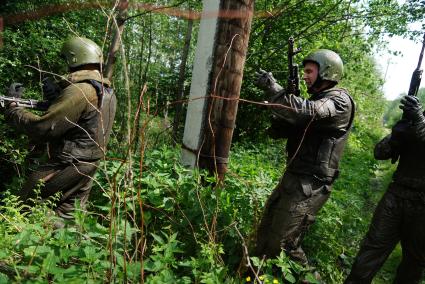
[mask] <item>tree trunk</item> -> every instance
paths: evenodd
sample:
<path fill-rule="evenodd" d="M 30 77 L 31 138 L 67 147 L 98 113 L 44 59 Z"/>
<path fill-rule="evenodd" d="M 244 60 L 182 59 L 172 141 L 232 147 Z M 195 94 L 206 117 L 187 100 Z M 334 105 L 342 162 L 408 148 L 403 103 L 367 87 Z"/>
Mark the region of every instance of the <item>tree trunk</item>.
<path fill-rule="evenodd" d="M 193 27 L 193 20 L 189 19 L 186 32 L 184 45 L 181 62 L 179 69 L 178 89 L 177 90 L 175 108 L 175 112 L 173 124 L 173 135 L 176 141 L 178 141 L 179 129 L 181 119 L 181 115 L 182 103 L 181 101 L 184 96 L 183 94 L 184 90 L 184 84 L 186 71 L 186 67 L 188 55 L 190 49 L 190 45 Z"/>
<path fill-rule="evenodd" d="M 235 125 L 244 67 L 248 45 L 253 12 L 254 0 L 221 0 L 220 7 L 220 13 L 221 17 L 218 24 L 218 30 L 214 55 L 213 71 L 210 84 L 210 95 L 208 109 L 204 127 L 205 135 L 205 142 L 201 150 L 199 165 L 203 168 L 207 168 L 211 172 L 217 174 L 219 179 L 223 180 L 227 167 L 232 138 Z"/>
<path fill-rule="evenodd" d="M 0 50 L 3 46 L 3 32 L 4 28 L 3 17 L 0 16 Z"/>
<path fill-rule="evenodd" d="M 138 82 L 137 86 L 137 90 L 142 90 L 142 77 L 144 54 L 145 42 L 144 38 L 145 34 L 145 23 L 144 18 L 141 18 L 142 26 L 141 24 L 142 32 L 140 37 L 141 41 L 138 43 L 140 44 L 139 59 L 139 63 L 137 77 L 137 82 Z"/>
<path fill-rule="evenodd" d="M 140 37 L 141 41 L 140 44 L 139 59 L 139 63 L 137 75 L 137 90 L 139 90 L 139 95 L 143 92 L 142 79 L 143 66 L 144 56 L 145 41 L 144 39 L 145 31 L 144 24 L 145 26 L 144 18 L 142 18 L 142 33 Z M 134 141 L 134 152 L 136 152 L 138 148 L 139 141 L 140 121 L 140 112 L 139 114 L 135 119 L 135 136 L 136 134 Z M 142 102 L 138 101 L 139 105 Z"/>
<path fill-rule="evenodd" d="M 144 84 L 145 85 L 146 84 L 148 71 L 149 71 L 150 63 L 152 55 L 152 31 L 153 27 L 152 22 L 152 15 L 150 12 L 149 17 L 149 29 L 148 54 L 146 59 L 146 63 L 145 68 L 142 75 L 142 60 L 140 60 L 140 73 L 139 77 L 140 87 L 140 92 L 142 92 Z M 140 136 L 139 134 L 140 130 L 141 116 L 139 116 L 136 120 L 135 130 L 136 136 L 134 142 L 134 151 L 136 152 L 138 148 L 139 144 Z M 143 56 L 143 54 L 144 46 L 142 50 L 141 48 L 141 56 Z M 143 46 L 144 44 L 144 38 L 143 40 Z"/>
<path fill-rule="evenodd" d="M 122 38 L 121 38 L 125 23 L 126 15 L 127 17 L 128 0 L 120 0 L 118 7 L 118 15 L 116 20 L 116 24 L 114 21 L 113 24 L 114 28 L 114 32 L 112 40 L 108 51 L 108 55 L 105 61 L 106 63 L 103 71 L 104 77 L 110 80 L 112 79 L 114 66 L 117 58 L 117 54 L 120 48 L 120 44 L 122 44 Z"/>
<path fill-rule="evenodd" d="M 152 54 L 152 42 L 153 38 L 152 33 L 153 26 L 152 21 L 152 15 L 150 12 L 149 17 L 149 34 L 148 49 L 148 53 L 146 61 L 146 63 L 143 75 L 142 76 L 142 84 L 143 86 L 146 82 L 147 80 L 147 75 L 150 67 L 150 63 Z"/>

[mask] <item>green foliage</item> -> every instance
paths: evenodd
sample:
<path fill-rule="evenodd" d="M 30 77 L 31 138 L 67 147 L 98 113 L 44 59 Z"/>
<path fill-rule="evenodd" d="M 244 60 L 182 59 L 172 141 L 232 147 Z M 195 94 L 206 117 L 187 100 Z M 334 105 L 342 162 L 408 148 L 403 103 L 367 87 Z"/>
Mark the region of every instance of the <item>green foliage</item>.
<path fill-rule="evenodd" d="M 33 208 L 30 212 L 22 213 L 20 203 L 12 196 L 6 200 L 6 211 L 2 213 L 0 242 L 4 253 L 0 260 L 18 271 L 20 276 L 9 276 L 10 278 L 36 282 L 50 279 L 72 281 L 79 278 L 95 283 L 110 279 L 119 283 L 121 279 L 138 282 L 143 268 L 145 280 L 151 283 L 238 283 L 234 273 L 242 258 L 243 243 L 251 248 L 254 229 L 267 197 L 276 184 L 281 172 L 283 155 L 280 144 L 271 142 L 257 146 L 235 145 L 228 175 L 224 188 L 215 188 L 213 179 L 200 172 L 192 172 L 179 166 L 179 150 L 164 146 L 147 151 L 144 160 L 144 171 L 140 173 L 137 163 L 132 170 L 136 178 L 132 188 L 127 187 L 124 181 L 126 169 L 118 161 L 110 160 L 103 166 L 108 171 L 99 171 L 96 179 L 100 183 L 93 190 L 101 193 L 100 187 L 113 186 L 112 176 L 116 175 L 117 185 L 116 190 L 105 191 L 103 198 L 92 198 L 94 213 L 88 214 L 78 211 L 75 222 L 62 229 L 54 229 L 55 217 L 49 213 L 49 205 L 41 204 Z M 358 144 L 352 143 L 342 165 L 343 174 L 336 185 L 330 201 L 326 204 L 305 243 L 306 250 L 320 274 L 330 283 L 339 283 L 343 278 L 361 237 L 365 231 L 370 212 L 382 191 L 366 193 L 363 189 L 369 187 L 370 180 L 378 169 L 370 154 L 365 157 L 362 149 L 357 149 Z M 271 267 L 277 266 L 286 280 L 292 283 L 312 277 L 312 272 L 281 256 L 263 265 L 264 276 L 271 280 L 276 277 Z M 143 263 L 136 257 L 129 257 L 141 253 L 139 244 L 143 244 Z M 361 168 L 371 168 L 363 172 Z M 244 240 L 237 234 L 239 230 Z M 113 196 L 117 197 L 113 205 Z M 115 218 L 110 212 L 116 212 Z M 345 263 L 340 263 L 345 256 Z"/>
<path fill-rule="evenodd" d="M 12 195 L 5 199 L 4 211 L 1 215 L 2 236 L 1 241 L 3 254 L 0 260 L 17 271 L 16 275 L 8 276 L 17 281 L 26 281 L 30 279 L 35 282 L 50 279 L 56 281 L 82 279 L 95 283 L 105 281 L 105 270 L 110 269 L 112 257 L 116 259 L 112 277 L 137 280 L 142 266 L 149 282 L 156 283 L 176 282 L 191 283 L 195 280 L 201 283 L 223 283 L 230 279 L 229 270 L 224 264 L 223 255 L 227 258 L 233 255 L 225 255 L 225 247 L 231 247 L 235 250 L 241 250 L 239 237 L 235 232 L 232 224 L 241 223 L 240 229 L 247 230 L 243 226 L 250 226 L 252 218 L 252 204 L 256 199 L 253 191 L 270 185 L 270 180 L 266 183 L 262 180 L 245 187 L 242 195 L 201 185 L 213 181 L 202 173 L 189 174 L 187 170 L 178 165 L 178 152 L 169 148 L 162 148 L 148 153 L 146 161 L 146 169 L 140 184 L 144 188 L 141 192 L 144 205 L 143 227 L 146 232 L 150 232 L 148 255 L 143 266 L 137 262 L 122 257 L 134 249 L 133 243 L 137 230 L 132 229 L 125 216 L 129 217 L 138 209 L 133 207 L 135 193 L 127 192 L 127 199 L 122 191 L 120 201 L 115 205 L 118 211 L 126 207 L 129 211 L 122 211 L 112 224 L 107 220 L 96 219 L 94 215 L 87 215 L 79 211 L 75 214 L 75 224 L 61 229 L 54 229 L 56 219 L 49 208 L 49 203 L 42 203 L 32 208 L 25 207 Z M 239 187 L 228 190 L 240 191 L 240 179 L 231 179 L 231 184 Z M 120 169 L 111 162 L 110 173 Z M 100 209 L 110 211 L 112 204 Z M 107 249 L 112 241 L 113 252 Z M 253 168 L 240 171 L 253 172 Z M 122 270 L 126 264 L 125 275 Z M 251 191 L 250 196 L 243 196 Z M 175 233 L 167 234 L 164 230 Z M 177 239 L 177 232 L 182 235 Z M 112 232 L 107 229 L 108 223 Z M 267 196 L 263 192 L 263 200 Z"/>
<path fill-rule="evenodd" d="M 302 283 L 308 282 L 309 283 L 316 284 L 320 283 L 318 279 L 314 276 L 312 272 L 312 268 L 307 268 L 293 261 L 283 252 L 276 258 L 274 259 L 261 260 L 256 257 L 251 258 L 253 266 L 260 269 L 258 274 L 252 282 L 255 283 L 259 283 L 258 280 L 262 281 L 262 283 L 280 283 L 283 281 L 285 281 L 281 283 Z"/>
<path fill-rule="evenodd" d="M 27 154 L 27 150 L 28 141 L 23 137 L 15 134 L 11 128 L 6 124 L 5 124 L 1 114 L 0 115 L 0 171 L 3 177 L 12 176 L 16 173 L 21 174 L 25 172 L 25 158 Z M 18 177 L 13 180 L 9 180 L 3 179 L 0 185 L 0 192 L 4 190 L 6 183 L 16 183 L 21 181 Z"/>

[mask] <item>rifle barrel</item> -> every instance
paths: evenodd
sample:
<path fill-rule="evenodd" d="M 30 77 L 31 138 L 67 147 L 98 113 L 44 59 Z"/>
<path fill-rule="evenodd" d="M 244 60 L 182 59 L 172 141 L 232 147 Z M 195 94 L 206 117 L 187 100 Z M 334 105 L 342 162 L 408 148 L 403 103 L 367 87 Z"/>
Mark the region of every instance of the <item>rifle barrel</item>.
<path fill-rule="evenodd" d="M 422 43 L 422 47 L 418 63 L 417 69 L 419 70 L 421 67 L 422 62 L 423 58 L 424 51 L 425 47 L 425 34 L 424 32 L 424 37 Z"/>
<path fill-rule="evenodd" d="M 43 111 L 47 110 L 49 103 L 48 101 L 39 101 L 32 99 L 24 99 L 13 97 L 4 96 L 0 96 L 0 101 L 2 106 L 4 105 L 4 101 L 10 102 L 14 102 L 19 106 L 33 109 Z"/>

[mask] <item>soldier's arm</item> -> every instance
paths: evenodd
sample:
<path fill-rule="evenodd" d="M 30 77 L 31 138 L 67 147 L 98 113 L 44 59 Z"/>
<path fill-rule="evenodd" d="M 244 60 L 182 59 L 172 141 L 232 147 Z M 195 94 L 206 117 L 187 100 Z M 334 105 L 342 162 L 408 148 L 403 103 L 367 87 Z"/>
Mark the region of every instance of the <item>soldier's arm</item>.
<path fill-rule="evenodd" d="M 285 121 L 277 118 L 278 117 L 272 116 L 271 122 L 271 126 L 267 129 L 267 135 L 274 139 L 283 139 L 287 138 L 293 133 L 294 129 L 293 125 L 291 125 Z"/>
<path fill-rule="evenodd" d="M 291 124 L 298 127 L 303 127 L 307 125 L 311 122 L 326 119 L 330 122 L 322 125 L 319 124 L 319 127 L 330 128 L 341 127 L 342 125 L 346 126 L 347 121 L 344 122 L 339 118 L 344 117 L 349 117 L 346 112 L 351 113 L 352 105 L 351 101 L 348 96 L 348 95 L 335 91 L 335 95 L 331 95 L 319 100 L 313 101 L 292 95 L 279 94 L 271 98 L 271 103 L 278 105 L 273 107 L 272 111 L 275 116 L 286 121 Z"/>
<path fill-rule="evenodd" d="M 374 155 L 375 159 L 380 160 L 385 160 L 393 158 L 396 154 L 398 154 L 394 146 L 391 142 L 391 134 L 390 134 L 386 136 L 383 139 L 377 143 L 374 148 Z"/>
<path fill-rule="evenodd" d="M 76 84 L 70 86 L 63 90 L 61 94 L 52 104 L 44 114 L 40 116 L 21 108 L 12 108 L 6 111 L 6 115 L 10 123 L 14 125 L 17 129 L 26 134 L 35 141 L 45 141 L 50 139 L 59 137 L 75 125 L 90 100 L 86 94 L 89 94 L 87 87 L 82 84 Z"/>
<path fill-rule="evenodd" d="M 412 127 L 411 121 L 402 118 L 392 127 L 391 134 L 386 136 L 379 142 L 375 146 L 374 151 L 374 155 L 375 159 L 380 160 L 385 160 L 390 159 L 393 164 L 397 161 L 400 155 L 400 152 L 409 140 L 416 136 L 414 127 Z"/>
<path fill-rule="evenodd" d="M 420 141 L 425 142 L 425 117 L 422 115 L 420 118 L 413 122 L 412 127 L 416 137 L 417 137 Z"/>

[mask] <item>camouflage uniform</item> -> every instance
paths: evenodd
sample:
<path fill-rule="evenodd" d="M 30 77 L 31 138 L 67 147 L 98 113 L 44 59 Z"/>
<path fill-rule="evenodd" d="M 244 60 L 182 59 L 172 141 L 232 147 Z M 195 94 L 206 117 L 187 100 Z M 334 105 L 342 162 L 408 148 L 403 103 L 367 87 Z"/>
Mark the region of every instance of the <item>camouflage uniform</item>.
<path fill-rule="evenodd" d="M 300 245 L 307 229 L 314 221 L 317 213 L 329 197 L 332 185 L 339 173 L 338 166 L 353 121 L 355 108 L 354 102 L 346 90 L 334 87 L 341 80 L 343 73 L 343 62 L 337 53 L 326 49 L 318 49 L 305 57 L 303 61 L 304 69 L 304 79 L 311 95 L 309 99 L 304 99 L 284 90 L 276 81 L 271 74 L 261 69 L 257 74 L 256 85 L 272 96 L 270 100 L 273 115 L 272 126 L 269 132 L 273 138 L 287 138 L 286 148 L 288 155 L 286 171 L 266 203 L 262 220 L 257 232 L 257 240 L 255 254 L 260 257 L 277 257 L 283 249 L 293 259 L 306 265 L 307 259 Z"/>
<path fill-rule="evenodd" d="M 393 128 L 392 134 L 386 137 L 375 146 L 375 158 L 381 160 L 391 159 L 396 160 L 399 156 L 399 162 L 388 189 L 380 201 L 376 209 L 367 234 L 363 240 L 350 274 L 345 283 L 370 283 L 398 242 L 401 242 L 402 252 L 402 260 L 398 267 L 394 283 L 420 283 L 425 265 L 425 227 L 424 223 L 425 209 L 425 181 L 424 177 L 425 171 L 425 121 L 412 122 L 402 119 Z"/>
<path fill-rule="evenodd" d="M 102 85 L 106 88 L 110 86 L 109 81 L 102 78 L 100 72 L 96 70 L 80 70 L 70 74 L 60 83 L 61 91 L 58 97 L 53 101 L 48 109 L 43 115 L 39 116 L 20 107 L 11 107 L 6 112 L 6 116 L 9 122 L 35 142 L 42 143 L 48 142 L 49 156 L 49 161 L 31 173 L 20 195 L 25 202 L 34 195 L 34 189 L 41 179 L 44 183 L 41 189 L 41 197 L 46 198 L 60 192 L 61 196 L 56 209 L 57 214 L 64 218 L 70 218 L 76 199 L 83 207 L 87 200 L 92 183 L 92 177 L 95 173 L 99 161 L 104 155 L 105 148 L 111 131 L 115 113 L 116 99 L 112 92 L 97 92 L 95 87 L 102 89 Z"/>
<path fill-rule="evenodd" d="M 354 115 L 354 103 L 345 89 L 332 88 L 313 95 L 308 100 L 293 95 L 277 94 L 271 99 L 271 103 L 283 105 L 273 109 L 274 119 L 272 130 L 275 137 L 287 138 L 287 169 L 280 182 L 267 201 L 262 220 L 258 231 L 257 240 L 256 255 L 261 256 L 274 257 L 279 255 L 282 248 L 294 259 L 306 264 L 307 259 L 300 245 L 305 232 L 314 221 L 317 213 L 329 197 L 332 185 L 339 173 L 338 166 L 351 126 Z"/>

